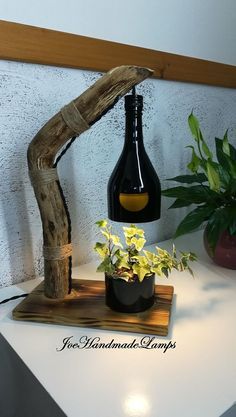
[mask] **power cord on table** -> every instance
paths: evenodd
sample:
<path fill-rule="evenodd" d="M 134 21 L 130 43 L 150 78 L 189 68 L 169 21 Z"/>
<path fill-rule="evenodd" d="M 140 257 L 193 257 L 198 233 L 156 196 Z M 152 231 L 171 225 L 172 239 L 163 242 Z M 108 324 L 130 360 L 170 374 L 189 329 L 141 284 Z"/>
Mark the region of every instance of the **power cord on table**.
<path fill-rule="evenodd" d="M 25 297 L 29 295 L 28 293 L 24 293 L 26 294 L 17 295 L 7 299 L 5 299 L 1 301 L 0 300 L 0 304 L 3 304 L 16 299 L 18 298 Z"/>

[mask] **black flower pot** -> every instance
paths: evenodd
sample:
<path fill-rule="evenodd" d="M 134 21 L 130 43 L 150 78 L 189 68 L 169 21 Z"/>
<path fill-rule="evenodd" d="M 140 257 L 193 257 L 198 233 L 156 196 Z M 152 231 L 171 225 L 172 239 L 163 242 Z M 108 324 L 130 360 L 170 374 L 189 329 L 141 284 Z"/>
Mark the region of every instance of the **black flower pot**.
<path fill-rule="evenodd" d="M 138 280 L 131 282 L 126 282 L 125 280 L 118 278 L 114 278 L 106 273 L 105 276 L 106 300 L 106 305 L 112 309 L 119 312 L 130 313 L 135 313 L 147 310 L 154 304 L 155 282 L 155 273 L 149 276 L 144 278 L 142 282 Z"/>

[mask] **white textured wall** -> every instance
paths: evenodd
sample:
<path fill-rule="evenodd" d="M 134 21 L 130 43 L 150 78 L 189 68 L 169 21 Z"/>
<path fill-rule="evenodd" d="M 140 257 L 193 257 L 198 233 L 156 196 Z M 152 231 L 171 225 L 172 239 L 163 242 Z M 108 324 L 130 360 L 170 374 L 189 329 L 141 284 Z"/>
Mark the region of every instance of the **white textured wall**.
<path fill-rule="evenodd" d="M 42 235 L 38 209 L 27 174 L 26 155 L 27 146 L 40 127 L 63 106 L 91 85 L 101 75 L 91 72 L 4 61 L 0 61 L 0 189 L 1 196 L 0 211 L 0 263 L 1 267 L 0 286 L 4 286 L 34 277 L 42 273 L 42 259 L 41 255 Z M 148 80 L 140 85 L 139 92 L 144 95 L 145 106 L 144 117 L 144 132 L 146 148 L 163 184 L 164 179 L 184 172 L 189 153 L 183 147 L 191 141 L 187 125 L 187 117 L 193 107 L 200 120 L 207 138 L 223 134 L 226 128 L 230 126 L 230 137 L 236 129 L 236 90 L 154 80 Z M 91 259 L 93 243 L 96 239 L 96 229 L 93 222 L 106 216 L 106 188 L 108 179 L 121 151 L 124 132 L 123 99 L 104 117 L 87 132 L 78 138 L 62 159 L 59 166 L 59 172 L 70 210 L 72 221 L 74 251 L 73 258 L 74 264 L 87 262 Z M 184 210 L 166 211 L 170 201 L 163 198 L 161 221 L 144 225 L 149 243 L 171 236 L 179 220 L 185 214 Z"/>
<path fill-rule="evenodd" d="M 199 57 L 205 59 L 236 65 L 236 0 L 151 0 L 147 1 L 141 0 L 68 0 L 64 1 L 60 0 L 0 0 L 0 18 L 7 20 L 79 34 L 98 38 L 111 40 L 184 55 Z"/>

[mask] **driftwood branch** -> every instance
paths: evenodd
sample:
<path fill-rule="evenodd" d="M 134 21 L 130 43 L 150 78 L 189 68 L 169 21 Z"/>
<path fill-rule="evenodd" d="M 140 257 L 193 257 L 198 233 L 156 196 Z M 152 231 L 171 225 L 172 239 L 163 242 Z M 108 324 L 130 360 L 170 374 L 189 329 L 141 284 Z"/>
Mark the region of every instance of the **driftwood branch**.
<path fill-rule="evenodd" d="M 45 296 L 52 298 L 63 298 L 70 292 L 71 272 L 71 243 L 69 214 L 65 204 L 55 165 L 55 157 L 59 150 L 74 136 L 78 136 L 98 120 L 123 96 L 135 85 L 152 75 L 152 71 L 146 68 L 131 66 L 122 66 L 109 71 L 81 95 L 51 118 L 37 134 L 29 145 L 27 157 L 30 176 L 39 208 L 43 227 L 44 253 Z"/>

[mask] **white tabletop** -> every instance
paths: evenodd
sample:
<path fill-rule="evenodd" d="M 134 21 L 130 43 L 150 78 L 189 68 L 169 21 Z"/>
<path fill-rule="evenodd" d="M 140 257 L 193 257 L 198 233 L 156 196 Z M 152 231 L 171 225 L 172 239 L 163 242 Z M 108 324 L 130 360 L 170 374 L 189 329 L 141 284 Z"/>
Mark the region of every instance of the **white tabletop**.
<path fill-rule="evenodd" d="M 168 337 L 155 337 L 154 343 L 171 341 L 176 343 L 176 348 L 168 349 L 164 354 L 162 349 L 106 349 L 84 348 L 57 350 L 63 346 L 63 339 L 71 336 L 72 341 L 82 347 L 81 337 L 93 338 L 99 337 L 101 342 L 108 343 L 114 338 L 114 342 L 131 343 L 135 338 L 139 343 L 143 336 L 137 334 L 15 321 L 11 319 L 11 311 L 22 299 L 0 305 L 0 331 L 18 354 L 62 409 L 68 417 L 220 417 L 236 401 L 236 342 L 235 321 L 236 305 L 236 271 L 229 270 L 216 266 L 208 258 L 202 246 L 202 231 L 177 239 L 177 248 L 195 251 L 199 257 L 199 261 L 193 264 L 195 279 L 186 273 L 173 273 L 169 279 L 161 279 L 161 283 L 175 286 L 170 329 Z M 0 301 L 17 294 L 30 291 L 39 283 L 39 279 L 0 289 Z M 103 275 L 95 273 L 96 264 L 92 263 L 73 269 L 73 278 L 103 279 Z M 161 243 L 161 247 L 170 247 L 170 241 Z"/>

